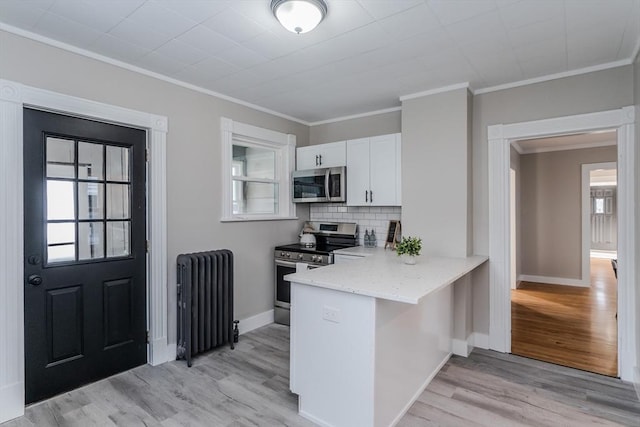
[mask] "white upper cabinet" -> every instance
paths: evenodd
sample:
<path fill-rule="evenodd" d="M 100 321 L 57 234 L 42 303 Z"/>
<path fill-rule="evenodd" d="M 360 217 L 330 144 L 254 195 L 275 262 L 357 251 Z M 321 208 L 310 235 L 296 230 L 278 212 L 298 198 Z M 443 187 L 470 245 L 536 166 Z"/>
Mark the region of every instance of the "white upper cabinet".
<path fill-rule="evenodd" d="M 386 135 L 347 141 L 347 205 L 354 206 L 401 206 L 401 139 L 400 134 Z"/>
<path fill-rule="evenodd" d="M 346 166 L 346 141 L 340 141 L 331 143 L 321 144 L 297 148 L 296 157 L 296 170 L 300 170 L 321 168 Z"/>

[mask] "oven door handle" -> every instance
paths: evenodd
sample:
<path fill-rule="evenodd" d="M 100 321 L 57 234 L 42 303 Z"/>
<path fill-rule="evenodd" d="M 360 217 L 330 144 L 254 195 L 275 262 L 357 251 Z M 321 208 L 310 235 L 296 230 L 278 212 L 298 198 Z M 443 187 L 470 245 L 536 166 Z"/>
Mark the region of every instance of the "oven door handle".
<path fill-rule="evenodd" d="M 275 263 L 276 265 L 281 266 L 287 267 L 291 267 L 295 268 L 296 266 L 296 262 L 281 260 L 276 260 Z"/>
<path fill-rule="evenodd" d="M 295 268 L 297 267 L 298 262 L 293 261 L 277 260 L 275 262 L 276 265 L 281 266 Z M 305 262 L 300 263 L 307 265 L 307 269 L 313 269 L 325 266 L 324 264 L 316 264 Z"/>

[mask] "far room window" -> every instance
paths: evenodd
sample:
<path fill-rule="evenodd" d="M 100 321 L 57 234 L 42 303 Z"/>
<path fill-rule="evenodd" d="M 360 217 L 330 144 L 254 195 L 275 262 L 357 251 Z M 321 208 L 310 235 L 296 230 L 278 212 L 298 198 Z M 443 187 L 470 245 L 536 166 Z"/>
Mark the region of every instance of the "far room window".
<path fill-rule="evenodd" d="M 293 166 L 295 147 L 295 136 L 253 126 L 222 118 L 223 164 L 223 210 L 222 221 L 241 221 L 295 218 L 295 208 L 290 197 L 290 176 Z"/>

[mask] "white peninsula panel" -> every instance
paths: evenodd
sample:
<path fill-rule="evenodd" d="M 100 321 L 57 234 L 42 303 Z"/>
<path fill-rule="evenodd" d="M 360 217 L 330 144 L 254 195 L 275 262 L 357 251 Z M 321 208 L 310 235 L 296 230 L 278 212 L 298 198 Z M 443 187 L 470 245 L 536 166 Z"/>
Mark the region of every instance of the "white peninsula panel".
<path fill-rule="evenodd" d="M 377 251 L 357 262 L 335 265 L 286 276 L 292 282 L 290 385 L 292 391 L 299 395 L 299 413 L 321 426 L 390 426 L 398 421 L 451 355 L 453 324 L 453 287 L 449 286 L 485 261 L 487 257 L 451 258 L 427 258 L 419 260 L 416 266 L 407 266 L 392 252 Z"/>

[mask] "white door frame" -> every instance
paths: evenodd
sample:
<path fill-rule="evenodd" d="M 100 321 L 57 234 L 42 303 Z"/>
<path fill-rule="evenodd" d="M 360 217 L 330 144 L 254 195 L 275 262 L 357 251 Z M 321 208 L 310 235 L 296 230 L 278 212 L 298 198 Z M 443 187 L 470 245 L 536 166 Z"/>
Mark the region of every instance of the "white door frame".
<path fill-rule="evenodd" d="M 582 190 L 581 200 L 582 236 L 582 279 L 585 283 L 585 287 L 589 284 L 590 278 L 590 260 L 591 238 L 591 213 L 590 202 L 591 198 L 590 189 L 590 171 L 598 169 L 617 169 L 617 162 L 604 162 L 602 163 L 596 163 L 582 164 L 581 186 Z"/>
<path fill-rule="evenodd" d="M 491 349 L 503 352 L 511 352 L 510 260 L 509 191 L 510 146 L 513 141 L 518 140 L 579 133 L 607 129 L 617 130 L 618 208 L 618 360 L 619 376 L 626 381 L 632 381 L 636 350 L 635 319 L 636 314 L 635 281 L 636 276 L 635 259 L 635 184 L 634 180 L 635 150 L 634 134 L 635 108 L 631 106 L 614 110 L 504 125 L 500 124 L 488 126 L 489 164 L 490 290 L 490 316 L 489 345 Z"/>
<path fill-rule="evenodd" d="M 24 348 L 23 243 L 24 239 L 23 214 L 23 108 L 27 107 L 146 129 L 149 158 L 147 177 L 147 237 L 150 241 L 147 262 L 147 317 L 150 340 L 148 348 L 148 364 L 157 365 L 171 359 L 172 354 L 167 342 L 166 178 L 166 138 L 168 122 L 166 117 L 132 110 L 31 87 L 7 80 L 0 80 L 0 266 L 0 371 L 0 423 L 24 414 Z"/>

